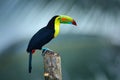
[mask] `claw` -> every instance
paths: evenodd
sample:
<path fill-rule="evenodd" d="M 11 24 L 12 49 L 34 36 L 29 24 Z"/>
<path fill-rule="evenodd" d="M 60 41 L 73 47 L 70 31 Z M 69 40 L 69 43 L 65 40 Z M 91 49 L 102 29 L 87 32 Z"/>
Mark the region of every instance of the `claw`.
<path fill-rule="evenodd" d="M 45 56 L 46 51 L 49 51 L 47 50 L 51 51 L 53 51 L 48 48 L 42 48 L 42 56 Z"/>

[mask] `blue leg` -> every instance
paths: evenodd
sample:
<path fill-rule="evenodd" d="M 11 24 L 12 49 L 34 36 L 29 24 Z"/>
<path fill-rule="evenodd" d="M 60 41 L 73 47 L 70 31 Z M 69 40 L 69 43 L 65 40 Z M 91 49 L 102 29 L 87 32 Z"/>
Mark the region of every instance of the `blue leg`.
<path fill-rule="evenodd" d="M 42 48 L 42 56 L 45 56 L 45 54 L 47 50 L 51 51 L 53 51 L 48 48 Z"/>

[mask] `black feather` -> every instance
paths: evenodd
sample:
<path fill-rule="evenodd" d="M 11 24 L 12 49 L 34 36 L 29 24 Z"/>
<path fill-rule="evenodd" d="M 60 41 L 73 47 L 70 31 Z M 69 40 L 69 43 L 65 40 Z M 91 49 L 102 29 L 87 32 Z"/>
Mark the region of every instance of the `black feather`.
<path fill-rule="evenodd" d="M 54 26 L 55 18 L 58 16 L 54 16 L 49 22 L 47 26 L 45 27 L 44 27 L 37 32 L 31 39 L 28 46 L 27 51 L 28 52 L 32 52 L 32 50 L 38 49 L 42 49 L 42 45 L 43 46 L 53 39 L 54 37 L 55 29 L 54 31 Z"/>
<path fill-rule="evenodd" d="M 50 29 L 46 28 L 48 27 L 43 27 L 45 28 L 40 29 L 31 39 L 28 46 L 27 51 L 28 52 L 32 52 L 32 50 L 37 49 L 42 49 L 42 46 L 49 42 L 54 36 L 54 30 Z"/>
<path fill-rule="evenodd" d="M 29 52 L 29 73 L 31 73 L 32 67 L 32 54 L 33 50 L 40 49 L 41 50 L 43 46 L 53 39 L 54 37 L 55 29 L 54 31 L 54 26 L 55 18 L 58 16 L 54 16 L 49 22 L 46 27 L 44 27 L 37 32 L 31 39 L 28 45 L 27 52 Z"/>
<path fill-rule="evenodd" d="M 28 70 L 29 68 L 29 73 L 31 73 L 32 67 L 32 53 L 30 51 L 29 58 L 29 65 Z"/>

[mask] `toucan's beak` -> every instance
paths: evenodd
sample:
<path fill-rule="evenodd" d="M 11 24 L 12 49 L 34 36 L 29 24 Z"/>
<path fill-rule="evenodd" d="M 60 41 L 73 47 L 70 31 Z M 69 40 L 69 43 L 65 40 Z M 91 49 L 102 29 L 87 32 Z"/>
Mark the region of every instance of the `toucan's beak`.
<path fill-rule="evenodd" d="M 72 17 L 64 15 L 60 15 L 59 18 L 60 16 L 60 23 L 67 24 L 73 24 L 73 25 L 77 26 L 76 22 L 75 21 Z"/>
<path fill-rule="evenodd" d="M 74 19 L 72 22 L 73 25 L 77 26 L 76 22 L 75 21 Z"/>

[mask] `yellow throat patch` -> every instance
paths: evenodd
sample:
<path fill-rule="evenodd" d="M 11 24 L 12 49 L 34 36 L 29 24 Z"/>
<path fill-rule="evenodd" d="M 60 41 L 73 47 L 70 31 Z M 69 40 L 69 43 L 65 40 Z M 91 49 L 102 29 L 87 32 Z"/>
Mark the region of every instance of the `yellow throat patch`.
<path fill-rule="evenodd" d="M 54 38 L 58 36 L 60 29 L 60 17 L 58 17 L 55 19 L 54 30 L 55 28 Z"/>

